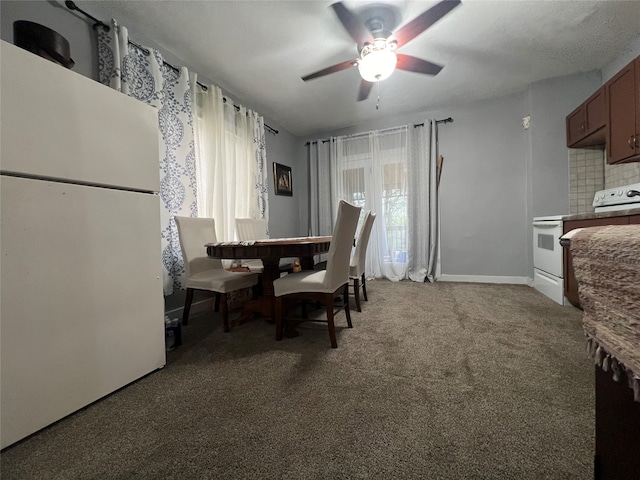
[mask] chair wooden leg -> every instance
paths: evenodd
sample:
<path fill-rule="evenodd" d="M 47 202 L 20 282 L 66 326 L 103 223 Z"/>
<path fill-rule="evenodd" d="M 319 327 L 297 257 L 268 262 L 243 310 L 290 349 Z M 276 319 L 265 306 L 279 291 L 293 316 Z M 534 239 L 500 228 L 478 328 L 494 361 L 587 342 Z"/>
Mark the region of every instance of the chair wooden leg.
<path fill-rule="evenodd" d="M 366 289 L 366 280 L 364 272 L 362 275 L 362 283 L 363 297 L 365 301 L 368 301 Z"/>
<path fill-rule="evenodd" d="M 360 297 L 359 293 L 360 287 L 358 278 L 353 278 L 353 286 L 355 301 L 357 311 L 360 312 L 362 311 L 360 301 Z"/>
<path fill-rule="evenodd" d="M 274 319 L 276 332 L 276 341 L 281 341 L 283 336 L 283 297 L 275 297 L 273 304 L 273 312 L 272 314 Z"/>
<path fill-rule="evenodd" d="M 349 288 L 349 284 L 348 283 L 344 285 L 344 288 L 343 293 L 345 300 L 344 305 L 347 322 L 349 328 L 353 328 L 352 324 L 348 299 Z"/>
<path fill-rule="evenodd" d="M 183 314 L 182 325 L 186 326 L 187 324 L 188 326 L 188 318 L 193 298 L 194 291 L 195 290 L 191 288 L 187 288 L 186 292 L 185 305 L 183 310 Z"/>
<path fill-rule="evenodd" d="M 214 308 L 214 312 L 219 312 L 220 310 L 220 298 L 222 294 L 217 292 L 216 293 Z"/>
<path fill-rule="evenodd" d="M 337 342 L 335 329 L 334 316 L 334 312 L 333 295 L 329 293 L 325 298 L 325 302 L 327 315 L 328 325 L 329 334 L 332 348 L 337 348 Z"/>
<path fill-rule="evenodd" d="M 221 303 L 220 307 L 222 318 L 223 318 L 224 332 L 230 332 L 229 322 L 228 301 L 228 294 L 220 294 L 221 298 Z"/>

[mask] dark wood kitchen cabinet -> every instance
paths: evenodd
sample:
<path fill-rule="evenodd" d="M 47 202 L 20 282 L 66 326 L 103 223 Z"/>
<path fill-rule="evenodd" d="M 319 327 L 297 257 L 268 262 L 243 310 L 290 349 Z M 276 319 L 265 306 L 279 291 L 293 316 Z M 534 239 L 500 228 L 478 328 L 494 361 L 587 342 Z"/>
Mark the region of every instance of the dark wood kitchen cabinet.
<path fill-rule="evenodd" d="M 614 381 L 611 371 L 606 372 L 600 367 L 595 365 L 595 444 L 594 467 L 594 479 L 601 480 L 615 480 L 640 478 L 640 456 L 637 452 L 640 448 L 640 437 L 637 432 L 640 427 L 640 406 L 634 399 L 633 389 L 629 387 L 627 381 Z"/>
<path fill-rule="evenodd" d="M 614 76 L 584 102 L 566 117 L 566 126 L 567 146 L 571 148 L 607 148 L 607 164 L 614 164 L 632 162 L 640 162 L 640 57 L 637 57 Z"/>
<path fill-rule="evenodd" d="M 574 148 L 591 147 L 596 146 L 603 147 L 605 143 L 605 128 L 607 117 L 605 106 L 605 102 L 604 87 L 602 87 L 597 91 L 575 110 L 567 116 L 566 120 L 567 138 L 568 147 Z"/>
<path fill-rule="evenodd" d="M 598 218 L 578 220 L 568 220 L 563 222 L 563 233 L 566 233 L 574 229 L 598 226 L 613 225 L 627 225 L 631 223 L 636 223 L 640 222 L 640 215 L 634 215 L 630 216 L 617 216 L 602 218 Z M 575 277 L 570 250 L 565 247 L 563 256 L 564 268 L 564 294 L 571 304 L 579 308 L 580 306 L 577 281 Z"/>
<path fill-rule="evenodd" d="M 640 57 L 638 57 L 619 72 L 604 85 L 605 101 L 608 115 L 606 129 L 607 163 L 611 164 L 640 161 Z"/>

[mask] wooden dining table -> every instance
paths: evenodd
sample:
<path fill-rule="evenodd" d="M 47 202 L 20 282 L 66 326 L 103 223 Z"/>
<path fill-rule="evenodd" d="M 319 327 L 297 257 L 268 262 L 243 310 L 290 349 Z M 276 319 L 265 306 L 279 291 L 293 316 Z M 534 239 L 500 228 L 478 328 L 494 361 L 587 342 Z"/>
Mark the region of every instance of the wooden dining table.
<path fill-rule="evenodd" d="M 257 315 L 271 321 L 274 302 L 274 281 L 280 277 L 281 272 L 279 264 L 281 258 L 299 257 L 302 270 L 314 270 L 314 256 L 328 252 L 331 242 L 332 236 L 314 236 L 312 237 L 302 237 L 269 239 L 250 241 L 241 241 L 208 243 L 205 245 L 208 256 L 215 258 L 236 260 L 249 259 L 261 259 L 264 267 L 261 277 L 262 295 L 245 303 L 238 323 L 242 323 L 252 316 Z M 296 336 L 293 331 L 287 336 Z"/>

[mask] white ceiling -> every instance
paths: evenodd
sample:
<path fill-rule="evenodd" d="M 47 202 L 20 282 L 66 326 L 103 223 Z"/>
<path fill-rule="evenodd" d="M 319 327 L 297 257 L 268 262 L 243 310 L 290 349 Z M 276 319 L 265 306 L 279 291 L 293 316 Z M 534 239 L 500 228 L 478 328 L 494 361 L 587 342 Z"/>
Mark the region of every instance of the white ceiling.
<path fill-rule="evenodd" d="M 523 90 L 529 84 L 538 80 L 601 68 L 617 57 L 640 33 L 640 1 L 466 0 L 432 27 L 398 51 L 444 65 L 444 69 L 435 77 L 398 70 L 380 85 L 380 109 L 376 111 L 376 90 L 363 102 L 356 101 L 360 78 L 356 67 L 303 83 L 301 77 L 331 65 L 357 57 L 355 43 L 344 29 L 330 6 L 333 1 L 211 1 L 77 1 L 78 6 L 106 22 L 111 16 L 129 28 L 132 41 L 150 41 L 248 106 L 298 137 L 352 125 L 376 117 L 423 111 Z M 399 17 L 398 28 L 438 2 L 385 0 L 381 2 L 345 0 L 344 5 L 366 19 L 366 10 L 376 4 L 390 5 Z"/>

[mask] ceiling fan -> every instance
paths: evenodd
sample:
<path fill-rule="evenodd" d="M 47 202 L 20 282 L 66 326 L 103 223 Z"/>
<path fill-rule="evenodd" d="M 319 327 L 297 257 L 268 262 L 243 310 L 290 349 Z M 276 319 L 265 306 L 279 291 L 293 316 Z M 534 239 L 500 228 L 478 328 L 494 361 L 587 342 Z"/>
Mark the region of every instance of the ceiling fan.
<path fill-rule="evenodd" d="M 337 2 L 331 5 L 338 18 L 351 37 L 356 41 L 359 58 L 345 61 L 320 70 L 302 78 L 304 82 L 323 76 L 357 66 L 362 78 L 358 95 L 358 101 L 366 100 L 374 83 L 388 78 L 396 68 L 407 71 L 430 75 L 436 75 L 442 70 L 442 66 L 419 58 L 404 54 L 396 53 L 396 50 L 412 40 L 430 27 L 462 2 L 458 0 L 444 0 L 424 12 L 394 32 L 385 31 L 384 20 L 379 16 L 375 16 L 362 23 L 356 14 L 351 11 L 341 2 Z"/>

